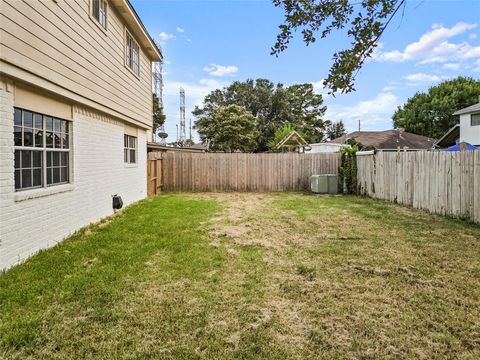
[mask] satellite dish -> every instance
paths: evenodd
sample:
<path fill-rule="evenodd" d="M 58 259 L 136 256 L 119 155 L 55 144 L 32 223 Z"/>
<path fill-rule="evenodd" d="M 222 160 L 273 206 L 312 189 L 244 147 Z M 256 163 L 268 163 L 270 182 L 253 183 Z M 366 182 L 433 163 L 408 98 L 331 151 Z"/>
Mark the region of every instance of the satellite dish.
<path fill-rule="evenodd" d="M 168 137 L 168 134 L 164 132 L 159 132 L 158 135 L 160 138 L 164 139 Z"/>

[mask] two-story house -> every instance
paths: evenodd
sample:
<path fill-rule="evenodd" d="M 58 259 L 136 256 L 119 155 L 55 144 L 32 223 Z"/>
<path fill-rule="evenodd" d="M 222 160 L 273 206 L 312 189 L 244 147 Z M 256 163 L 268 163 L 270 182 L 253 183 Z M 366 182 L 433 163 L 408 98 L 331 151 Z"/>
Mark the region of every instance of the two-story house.
<path fill-rule="evenodd" d="M 460 119 L 460 137 L 459 141 L 462 142 L 468 143 L 473 145 L 480 146 L 480 102 L 471 106 L 460 110 L 454 113 L 454 115 L 459 115 Z"/>
<path fill-rule="evenodd" d="M 112 195 L 119 194 L 127 205 L 146 197 L 146 151 L 147 135 L 152 126 L 152 61 L 161 61 L 162 55 L 128 0 L 40 0 L 36 1 L 0 0 L 0 269 L 8 268 L 40 250 L 54 245 L 78 229 L 113 213 Z"/>
<path fill-rule="evenodd" d="M 436 142 L 435 147 L 444 148 L 460 143 L 465 143 L 480 147 L 480 102 L 457 111 L 453 115 L 459 115 L 459 124 L 457 124 L 448 131 Z"/>

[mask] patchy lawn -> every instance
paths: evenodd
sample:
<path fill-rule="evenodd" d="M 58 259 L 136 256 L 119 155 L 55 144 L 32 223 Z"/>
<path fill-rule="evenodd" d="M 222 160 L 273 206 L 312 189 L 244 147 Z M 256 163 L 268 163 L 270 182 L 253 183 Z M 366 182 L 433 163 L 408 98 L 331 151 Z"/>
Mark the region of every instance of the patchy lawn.
<path fill-rule="evenodd" d="M 282 359 L 326 358 L 451 358 L 480 359 L 480 227 L 374 200 L 351 197 L 326 197 L 298 194 L 169 194 L 134 205 L 115 217 L 78 233 L 70 239 L 0 276 L 0 358 L 204 358 L 209 359 L 242 358 Z"/>

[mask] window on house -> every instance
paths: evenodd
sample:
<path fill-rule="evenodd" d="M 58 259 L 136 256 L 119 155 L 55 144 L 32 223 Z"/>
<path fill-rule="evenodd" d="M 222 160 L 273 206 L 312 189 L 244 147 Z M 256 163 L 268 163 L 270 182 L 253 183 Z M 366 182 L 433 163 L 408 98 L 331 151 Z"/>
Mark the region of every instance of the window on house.
<path fill-rule="evenodd" d="M 139 59 L 139 47 L 138 45 L 133 38 L 127 31 L 126 33 L 126 64 L 134 73 L 138 75 L 140 74 Z"/>
<path fill-rule="evenodd" d="M 124 135 L 124 162 L 130 164 L 135 164 L 136 162 L 136 145 L 137 141 L 136 137 L 128 135 Z"/>
<path fill-rule="evenodd" d="M 480 113 L 476 114 L 472 114 L 471 117 L 471 126 L 480 126 Z"/>
<path fill-rule="evenodd" d="M 14 132 L 15 166 L 15 191 L 53 186 L 69 182 L 69 161 L 70 151 L 69 140 L 70 128 L 69 121 L 64 120 L 18 108 L 14 108 Z"/>
<path fill-rule="evenodd" d="M 92 0 L 92 14 L 94 18 L 98 21 L 101 26 L 105 29 L 107 28 L 107 0 Z"/>

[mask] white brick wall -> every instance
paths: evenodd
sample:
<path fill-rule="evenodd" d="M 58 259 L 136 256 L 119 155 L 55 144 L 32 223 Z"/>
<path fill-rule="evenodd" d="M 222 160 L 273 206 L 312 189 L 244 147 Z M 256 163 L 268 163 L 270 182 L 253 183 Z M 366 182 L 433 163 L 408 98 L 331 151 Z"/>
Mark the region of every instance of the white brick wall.
<path fill-rule="evenodd" d="M 79 108 L 74 112 L 72 129 L 73 143 L 72 148 L 73 162 L 72 185 L 63 187 L 68 191 L 59 193 L 18 201 L 19 192 L 14 191 L 13 109 L 14 101 L 13 95 L 4 85 L 0 87 L 0 269 L 8 268 L 24 260 L 39 250 L 53 246 L 66 237 L 81 228 L 106 216 L 113 214 L 111 194 L 119 194 L 122 198 L 125 206 L 146 197 L 146 131 L 138 128 L 138 138 L 137 165 L 133 167 L 123 164 L 124 124 L 112 119 L 107 119 Z M 55 192 L 55 186 L 48 189 Z"/>

